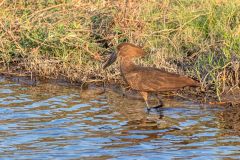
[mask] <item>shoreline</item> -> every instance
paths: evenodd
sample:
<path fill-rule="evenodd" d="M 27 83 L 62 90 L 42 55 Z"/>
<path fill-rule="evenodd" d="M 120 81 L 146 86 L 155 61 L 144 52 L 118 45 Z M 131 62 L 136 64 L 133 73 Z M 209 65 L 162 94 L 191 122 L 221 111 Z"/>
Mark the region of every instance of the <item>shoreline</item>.
<path fill-rule="evenodd" d="M 13 71 L 7 72 L 0 71 L 0 77 L 2 77 L 10 81 L 18 83 L 22 85 L 33 86 L 38 86 L 36 85 L 47 83 L 72 87 L 79 87 L 81 91 L 82 90 L 86 90 L 90 88 L 100 89 L 101 87 L 103 91 L 110 90 L 127 97 L 133 99 L 141 99 L 140 95 L 138 95 L 137 91 L 130 90 L 124 91 L 123 90 L 124 87 L 128 87 L 120 80 L 118 82 L 98 80 L 90 82 L 85 82 L 83 83 L 79 81 L 77 82 L 72 82 L 69 80 L 62 78 L 53 78 L 37 76 L 36 77 L 34 73 L 23 72 L 19 73 Z M 194 88 L 186 87 L 186 88 L 179 90 L 171 92 L 163 92 L 159 93 L 161 96 L 171 98 L 182 100 L 186 100 L 190 101 L 194 103 L 199 103 L 205 105 L 218 105 L 227 106 L 231 105 L 240 104 L 240 100 L 238 101 L 235 97 L 235 101 L 229 97 L 235 96 L 231 94 L 234 94 L 235 94 L 240 97 L 240 90 L 236 90 L 235 93 L 232 90 L 232 93 L 228 95 L 225 95 L 225 99 L 219 101 L 218 97 L 217 96 L 213 90 L 203 91 L 200 90 L 200 88 Z"/>

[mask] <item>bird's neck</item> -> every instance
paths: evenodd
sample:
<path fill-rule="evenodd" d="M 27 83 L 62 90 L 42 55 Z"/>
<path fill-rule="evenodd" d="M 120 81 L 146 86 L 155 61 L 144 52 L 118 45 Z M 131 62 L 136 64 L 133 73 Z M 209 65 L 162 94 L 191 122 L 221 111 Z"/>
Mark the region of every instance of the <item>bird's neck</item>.
<path fill-rule="evenodd" d="M 136 65 L 131 58 L 121 58 L 120 61 L 120 68 L 122 73 L 124 74 L 129 72 L 137 67 Z"/>

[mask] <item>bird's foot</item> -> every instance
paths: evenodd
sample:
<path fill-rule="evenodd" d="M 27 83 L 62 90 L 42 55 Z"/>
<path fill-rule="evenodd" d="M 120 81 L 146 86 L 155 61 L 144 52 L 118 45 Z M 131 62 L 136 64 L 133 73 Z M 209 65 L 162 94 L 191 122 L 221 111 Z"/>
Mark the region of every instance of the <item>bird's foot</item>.
<path fill-rule="evenodd" d="M 149 114 L 151 110 L 151 108 L 149 107 L 147 107 L 147 113 Z"/>
<path fill-rule="evenodd" d="M 147 113 L 151 113 L 150 112 L 152 109 L 157 111 L 158 113 L 160 111 L 163 106 L 164 105 L 160 105 L 152 107 L 147 107 Z"/>
<path fill-rule="evenodd" d="M 163 112 L 162 108 L 163 109 L 164 108 L 158 107 L 147 107 L 147 113 L 150 114 L 152 109 L 154 109 L 154 113 L 157 114 L 155 113 L 159 114 L 159 119 L 162 119 L 164 117 Z"/>
<path fill-rule="evenodd" d="M 159 105 L 152 107 L 152 108 L 156 109 L 164 107 L 163 106 L 163 104 L 159 104 Z"/>
<path fill-rule="evenodd" d="M 153 107 L 149 107 L 148 103 L 147 102 L 146 100 L 147 112 L 149 114 L 153 108 L 155 110 L 158 112 L 160 112 L 160 111 L 163 106 L 163 103 L 160 99 L 158 105 Z"/>
<path fill-rule="evenodd" d="M 160 110 L 163 106 L 163 104 L 162 103 L 158 105 L 153 107 L 152 108 L 158 111 L 160 111 Z"/>

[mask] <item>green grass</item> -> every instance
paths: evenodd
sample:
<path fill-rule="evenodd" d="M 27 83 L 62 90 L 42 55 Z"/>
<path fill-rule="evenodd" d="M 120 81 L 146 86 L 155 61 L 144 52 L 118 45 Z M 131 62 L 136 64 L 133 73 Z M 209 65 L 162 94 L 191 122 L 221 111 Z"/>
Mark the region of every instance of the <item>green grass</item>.
<path fill-rule="evenodd" d="M 149 56 L 137 62 L 145 65 L 156 66 L 174 72 L 194 77 L 200 81 L 204 87 L 215 91 L 219 98 L 223 92 L 228 90 L 233 87 L 239 87 L 240 36 L 240 0 L 234 0 L 230 1 L 222 0 L 180 0 L 146 1 L 142 0 L 135 2 L 116 1 L 107 3 L 105 0 L 90 1 L 65 0 L 15 1 L 5 0 L 0 5 L 0 63 L 7 68 L 13 68 L 17 65 L 23 70 L 27 72 L 32 72 L 43 77 L 53 78 L 64 77 L 71 81 L 90 82 L 99 80 L 103 81 L 120 79 L 119 72 L 116 65 L 107 71 L 102 70 L 102 62 L 105 56 L 114 49 L 117 44 L 127 41 L 142 46 Z"/>

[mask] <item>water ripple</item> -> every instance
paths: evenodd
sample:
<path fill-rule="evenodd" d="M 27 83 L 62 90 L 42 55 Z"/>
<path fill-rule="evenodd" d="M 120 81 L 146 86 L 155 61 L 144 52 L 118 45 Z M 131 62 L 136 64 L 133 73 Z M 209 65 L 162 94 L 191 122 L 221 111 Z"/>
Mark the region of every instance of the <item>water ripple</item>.
<path fill-rule="evenodd" d="M 147 114 L 144 108 L 144 103 L 139 100 L 131 100 L 114 93 L 107 93 L 101 94 L 97 89 L 80 92 L 79 88 L 60 86 L 49 84 L 44 84 L 33 87 L 22 86 L 5 80 L 0 77 L 0 159 L 7 159 L 101 159 L 173 159 L 238 159 L 240 155 L 239 149 L 240 145 L 239 130 L 233 130 L 231 124 L 226 123 L 226 117 L 221 116 L 225 113 L 221 107 L 209 108 L 191 103 L 175 102 L 164 107 L 161 112 L 161 119 L 158 112 Z"/>

